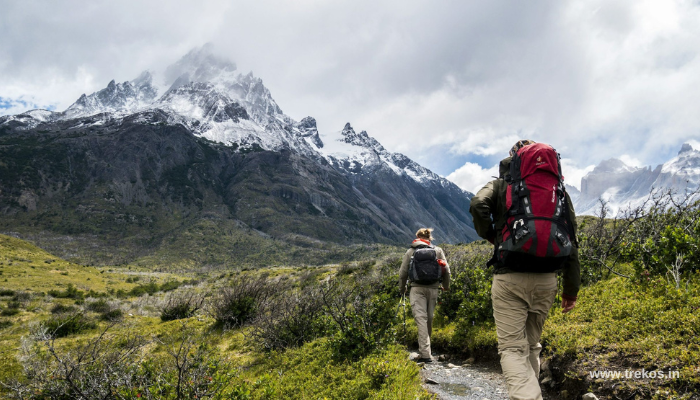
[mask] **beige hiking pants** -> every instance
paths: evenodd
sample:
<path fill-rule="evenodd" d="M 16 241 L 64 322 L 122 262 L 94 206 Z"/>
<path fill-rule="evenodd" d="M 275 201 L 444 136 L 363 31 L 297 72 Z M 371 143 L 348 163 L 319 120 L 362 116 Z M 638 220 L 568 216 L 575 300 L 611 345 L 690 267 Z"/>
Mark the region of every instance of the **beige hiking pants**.
<path fill-rule="evenodd" d="M 430 336 L 432 332 L 432 325 L 433 317 L 438 295 L 438 288 L 431 288 L 412 286 L 409 297 L 413 315 L 417 325 L 418 333 L 419 354 L 421 358 L 431 358 L 431 349 Z"/>
<path fill-rule="evenodd" d="M 557 292 L 557 282 L 556 273 L 508 273 L 494 275 L 492 290 L 492 300 L 498 340 L 498 347 L 503 373 L 508 387 L 510 399 L 519 400 L 542 400 L 541 391 L 538 383 L 540 368 L 539 355 L 542 347 L 539 342 L 543 326 L 549 310 L 552 305 Z"/>

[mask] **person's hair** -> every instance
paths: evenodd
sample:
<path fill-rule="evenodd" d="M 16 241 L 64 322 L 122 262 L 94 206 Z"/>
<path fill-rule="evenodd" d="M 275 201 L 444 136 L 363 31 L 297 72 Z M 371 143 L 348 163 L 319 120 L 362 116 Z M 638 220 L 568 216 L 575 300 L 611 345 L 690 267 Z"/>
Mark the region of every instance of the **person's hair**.
<path fill-rule="evenodd" d="M 432 241 L 433 239 L 432 234 L 433 228 L 420 228 L 416 233 L 416 237 L 418 238 L 427 240 Z"/>
<path fill-rule="evenodd" d="M 513 145 L 509 153 L 510 156 L 512 157 L 522 148 L 529 145 L 537 143 L 535 141 L 527 139 L 522 139 L 524 140 L 520 140 L 514 145 Z"/>

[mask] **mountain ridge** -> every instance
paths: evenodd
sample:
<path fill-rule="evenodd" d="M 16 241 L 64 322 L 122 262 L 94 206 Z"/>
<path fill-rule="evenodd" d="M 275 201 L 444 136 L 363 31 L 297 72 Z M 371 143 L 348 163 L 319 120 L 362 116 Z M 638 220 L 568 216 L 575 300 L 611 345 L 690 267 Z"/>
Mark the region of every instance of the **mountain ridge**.
<path fill-rule="evenodd" d="M 651 166 L 643 167 L 629 166 L 622 161 L 614 158 L 603 161 L 590 172 L 582 178 L 580 192 L 573 201 L 578 214 L 585 215 L 593 215 L 599 212 L 601 199 L 605 202 L 610 210 L 614 213 L 629 206 L 634 207 L 641 205 L 654 190 L 671 190 L 683 195 L 688 190 L 694 190 L 700 186 L 700 151 L 695 149 L 688 143 L 684 143 L 676 156 L 670 160 L 653 168 Z"/>
<path fill-rule="evenodd" d="M 47 235 L 101 235 L 130 248 L 126 260 L 159 254 L 185 230 L 209 225 L 206 221 L 216 220 L 215 232 L 230 237 L 246 231 L 273 247 L 308 248 L 319 240 L 340 246 L 369 242 L 399 244 L 411 239 L 414 231 L 422 226 L 435 226 L 437 239 L 447 242 L 466 242 L 477 239 L 468 211 L 471 195 L 401 154 L 389 152 L 365 131 L 356 132 L 348 122 L 342 131 L 320 132 L 312 116 L 297 122 L 283 113 L 260 78 L 236 73 L 235 64 L 207 55 L 207 48 L 192 51 L 169 71 L 176 78 L 164 93 L 157 95 L 150 72 L 124 83 L 110 82 L 107 87 L 77 100 L 65 112 L 32 111 L 0 119 L 0 211 L 5 217 L 0 229 Z M 236 252 L 254 250 L 225 250 L 230 260 Z M 211 77 L 210 82 L 195 81 L 195 77 Z M 91 253 L 82 246 L 77 252 Z M 195 67 L 197 60 L 207 62 Z"/>

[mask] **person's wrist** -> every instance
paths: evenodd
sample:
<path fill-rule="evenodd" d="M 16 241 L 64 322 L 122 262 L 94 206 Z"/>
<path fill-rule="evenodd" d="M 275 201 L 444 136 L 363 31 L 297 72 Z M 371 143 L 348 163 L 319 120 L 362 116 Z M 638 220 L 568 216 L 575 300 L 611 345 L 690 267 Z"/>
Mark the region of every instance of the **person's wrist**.
<path fill-rule="evenodd" d="M 564 293 L 563 295 L 562 293 L 562 299 L 567 301 L 571 301 L 575 302 L 577 300 L 577 296 L 572 296 Z"/>

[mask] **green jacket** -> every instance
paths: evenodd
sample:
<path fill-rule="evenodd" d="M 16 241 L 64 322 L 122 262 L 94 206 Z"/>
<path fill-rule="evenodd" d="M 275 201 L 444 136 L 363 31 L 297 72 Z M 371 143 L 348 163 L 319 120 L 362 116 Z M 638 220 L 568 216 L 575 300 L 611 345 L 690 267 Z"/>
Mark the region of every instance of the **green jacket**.
<path fill-rule="evenodd" d="M 492 241 L 496 246 L 502 242 L 502 231 L 506 221 L 506 198 L 507 184 L 504 177 L 509 172 L 511 157 L 501 160 L 499 167 L 499 178 L 492 181 L 485 185 L 471 200 L 470 212 L 472 216 L 476 232 L 483 238 Z M 563 269 L 563 296 L 574 301 L 580 288 L 580 264 L 578 254 L 578 249 L 575 245 L 572 254 Z M 571 200 L 566 193 L 569 212 L 575 235 L 577 231 L 576 218 Z M 501 267 L 494 270 L 495 274 L 515 272 L 509 269 Z"/>

